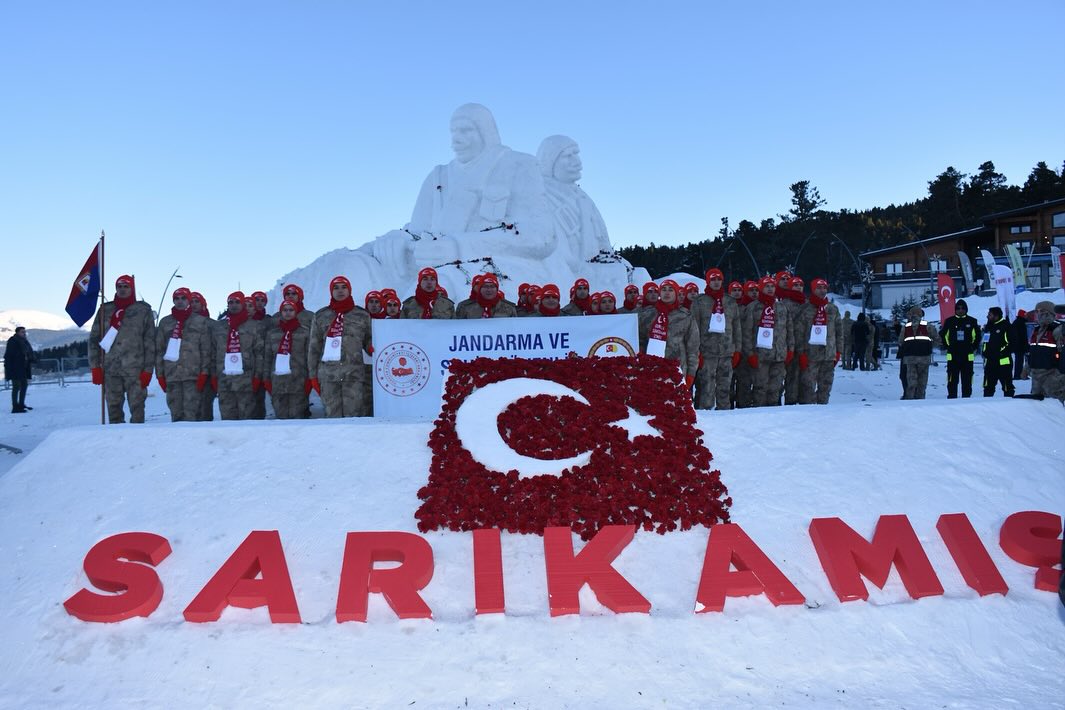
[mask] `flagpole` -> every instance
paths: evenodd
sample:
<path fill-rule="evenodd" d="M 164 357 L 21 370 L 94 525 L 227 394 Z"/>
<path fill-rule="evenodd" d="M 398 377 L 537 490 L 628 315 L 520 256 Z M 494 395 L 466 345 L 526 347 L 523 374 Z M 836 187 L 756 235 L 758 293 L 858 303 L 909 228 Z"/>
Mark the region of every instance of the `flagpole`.
<path fill-rule="evenodd" d="M 106 282 L 104 269 L 105 265 L 104 254 L 105 256 L 105 234 L 102 229 L 98 247 L 99 251 L 100 279 L 100 331 L 97 336 L 102 340 L 104 333 L 103 315 L 102 306 L 106 302 L 105 291 L 105 286 Z M 105 425 L 105 399 L 106 375 L 103 375 L 104 380 L 100 388 L 100 421 L 101 425 Z"/>

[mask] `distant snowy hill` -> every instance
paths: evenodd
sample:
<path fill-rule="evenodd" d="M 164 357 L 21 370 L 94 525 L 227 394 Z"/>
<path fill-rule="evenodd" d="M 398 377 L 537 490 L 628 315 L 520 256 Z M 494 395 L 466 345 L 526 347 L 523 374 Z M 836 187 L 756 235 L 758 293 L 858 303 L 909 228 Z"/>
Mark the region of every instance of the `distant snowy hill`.
<path fill-rule="evenodd" d="M 6 349 L 6 341 L 14 335 L 16 327 L 21 326 L 27 328 L 27 336 L 35 350 L 64 345 L 88 338 L 87 327 L 83 329 L 77 327 L 68 316 L 27 309 L 0 310 L 0 354 Z"/>

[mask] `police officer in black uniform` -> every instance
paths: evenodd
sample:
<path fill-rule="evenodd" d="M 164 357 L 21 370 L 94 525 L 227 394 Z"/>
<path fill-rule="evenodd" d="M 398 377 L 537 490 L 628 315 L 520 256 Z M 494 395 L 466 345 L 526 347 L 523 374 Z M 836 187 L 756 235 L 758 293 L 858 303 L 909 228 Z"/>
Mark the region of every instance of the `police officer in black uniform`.
<path fill-rule="evenodd" d="M 947 382 L 948 398 L 957 398 L 959 380 L 961 384 L 962 398 L 969 398 L 972 394 L 972 382 L 974 371 L 974 361 L 980 340 L 981 330 L 978 321 L 968 314 L 967 302 L 960 298 L 955 305 L 955 314 L 944 321 L 940 330 L 940 338 L 947 351 Z"/>

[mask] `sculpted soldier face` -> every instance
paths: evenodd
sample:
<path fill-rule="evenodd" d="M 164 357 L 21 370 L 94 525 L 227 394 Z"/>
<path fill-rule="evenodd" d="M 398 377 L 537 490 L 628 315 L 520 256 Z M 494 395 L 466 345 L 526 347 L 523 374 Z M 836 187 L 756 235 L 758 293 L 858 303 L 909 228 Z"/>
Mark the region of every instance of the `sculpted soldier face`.
<path fill-rule="evenodd" d="M 481 153 L 485 146 L 484 141 L 476 125 L 468 119 L 459 117 L 451 121 L 450 127 L 452 148 L 458 160 L 462 163 L 467 163 L 473 160 Z"/>
<path fill-rule="evenodd" d="M 583 166 L 579 156 L 580 150 L 576 145 L 572 145 L 561 152 L 554 165 L 553 172 L 553 177 L 561 182 L 570 183 L 574 183 L 581 178 L 582 170 Z"/>

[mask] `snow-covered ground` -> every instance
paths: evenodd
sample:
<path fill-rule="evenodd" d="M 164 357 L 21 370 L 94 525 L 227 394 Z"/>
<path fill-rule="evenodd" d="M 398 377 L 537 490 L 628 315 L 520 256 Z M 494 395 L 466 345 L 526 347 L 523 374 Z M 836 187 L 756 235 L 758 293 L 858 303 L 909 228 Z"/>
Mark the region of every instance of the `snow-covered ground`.
<path fill-rule="evenodd" d="M 614 565 L 653 604 L 650 615 L 609 613 L 584 589 L 581 616 L 549 617 L 542 537 L 503 535 L 507 613 L 475 617 L 470 533 L 426 533 L 435 555 L 435 575 L 423 594 L 434 620 L 398 620 L 379 595 L 372 595 L 368 623 L 336 623 L 334 615 L 345 534 L 349 531 L 416 531 L 413 514 L 429 468 L 428 423 L 332 420 L 170 424 L 163 395 L 152 383 L 146 426 L 99 426 L 99 390 L 88 384 L 30 387 L 28 415 L 0 414 L 0 443 L 25 449 L 21 455 L 0 451 L 0 540 L 3 643 L 0 647 L 0 706 L 323 707 L 759 707 L 776 704 L 816 707 L 1048 707 L 1065 698 L 1065 616 L 1054 594 L 1033 589 L 1034 569 L 1011 560 L 998 546 L 1001 522 L 1016 511 L 1065 512 L 1065 410 L 1060 403 L 981 398 L 946 401 L 944 367 L 932 368 L 927 401 L 901 402 L 897 362 L 889 359 L 880 372 L 838 372 L 831 405 L 699 413 L 699 425 L 734 500 L 732 517 L 804 594 L 805 605 L 774 607 L 764 597 L 728 598 L 723 613 L 692 613 L 708 531 L 637 535 Z M 907 514 L 946 592 L 912 601 L 894 570 L 882 591 L 868 582 L 869 601 L 840 602 L 825 577 L 807 531 L 811 518 L 839 516 L 867 539 L 884 514 Z M 80 566 L 89 547 L 110 534 L 141 530 L 166 536 L 174 552 L 157 567 L 166 592 L 152 616 L 111 624 L 86 623 L 67 615 L 61 603 L 88 583 Z M 185 623 L 181 611 L 252 530 L 279 530 L 303 623 L 271 625 L 265 609 L 227 609 L 215 623 Z M 963 580 L 935 527 L 940 514 L 965 512 L 1010 588 L 1007 595 L 978 596 Z"/>

